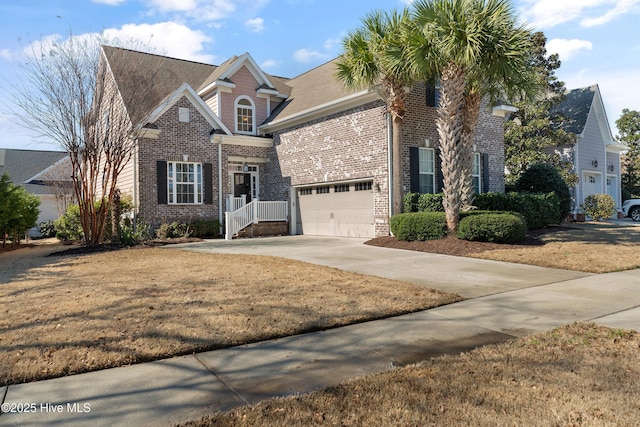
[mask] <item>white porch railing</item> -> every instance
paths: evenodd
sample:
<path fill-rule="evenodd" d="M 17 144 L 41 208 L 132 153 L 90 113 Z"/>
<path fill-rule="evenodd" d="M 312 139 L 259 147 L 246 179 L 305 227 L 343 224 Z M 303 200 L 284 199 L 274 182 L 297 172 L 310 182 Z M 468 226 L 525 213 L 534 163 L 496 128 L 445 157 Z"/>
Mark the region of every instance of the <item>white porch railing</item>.
<path fill-rule="evenodd" d="M 245 205 L 240 207 L 234 211 L 225 213 L 225 239 L 230 241 L 237 232 L 254 223 L 258 223 L 262 221 L 286 221 L 288 218 L 288 203 L 285 201 L 263 201 L 255 200 Z"/>

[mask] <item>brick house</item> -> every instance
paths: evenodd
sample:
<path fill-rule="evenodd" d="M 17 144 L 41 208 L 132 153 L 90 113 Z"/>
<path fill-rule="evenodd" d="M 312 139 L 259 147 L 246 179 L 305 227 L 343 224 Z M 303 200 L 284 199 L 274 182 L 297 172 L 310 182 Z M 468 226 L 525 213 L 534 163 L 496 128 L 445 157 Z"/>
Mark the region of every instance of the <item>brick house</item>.
<path fill-rule="evenodd" d="M 219 66 L 198 63 L 104 46 L 102 52 L 120 94 L 131 89 L 131 78 L 119 64 L 138 63 L 145 69 L 154 69 L 154 89 L 141 94 L 149 113 L 143 123 L 133 124 L 138 130 L 136 153 L 119 181 L 120 191 L 132 194 L 139 214 L 152 224 L 175 220 L 218 219 L 230 229 L 229 218 L 265 221 L 286 221 L 289 233 L 362 237 L 389 235 L 390 193 L 390 125 L 384 104 L 373 91 L 348 91 L 334 78 L 336 61 L 330 61 L 290 80 L 263 72 L 248 53 L 230 59 Z M 403 190 L 435 193 L 441 191 L 438 162 L 438 136 L 435 125 L 437 91 L 422 84 L 411 89 L 407 113 L 404 121 Z M 503 108 L 485 109 L 482 113 L 475 146 L 474 177 L 477 192 L 504 191 Z"/>

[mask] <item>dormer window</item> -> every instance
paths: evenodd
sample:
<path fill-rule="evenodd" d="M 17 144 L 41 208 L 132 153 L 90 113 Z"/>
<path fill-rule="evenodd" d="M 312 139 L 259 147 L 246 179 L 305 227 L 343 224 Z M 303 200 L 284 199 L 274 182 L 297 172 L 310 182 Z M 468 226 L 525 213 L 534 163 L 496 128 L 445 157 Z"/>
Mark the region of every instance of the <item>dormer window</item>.
<path fill-rule="evenodd" d="M 236 99 L 236 133 L 249 134 L 253 135 L 255 132 L 254 128 L 255 118 L 255 107 L 252 100 L 247 97 L 243 96 Z"/>

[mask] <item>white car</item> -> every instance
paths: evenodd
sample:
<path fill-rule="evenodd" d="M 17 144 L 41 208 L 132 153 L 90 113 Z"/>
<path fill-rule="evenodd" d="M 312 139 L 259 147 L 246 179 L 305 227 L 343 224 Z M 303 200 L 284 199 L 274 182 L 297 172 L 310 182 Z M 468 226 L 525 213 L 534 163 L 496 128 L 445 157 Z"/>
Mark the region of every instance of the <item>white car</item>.
<path fill-rule="evenodd" d="M 622 208 L 622 212 L 625 217 L 629 217 L 635 221 L 640 221 L 640 199 L 627 199 L 623 204 Z"/>

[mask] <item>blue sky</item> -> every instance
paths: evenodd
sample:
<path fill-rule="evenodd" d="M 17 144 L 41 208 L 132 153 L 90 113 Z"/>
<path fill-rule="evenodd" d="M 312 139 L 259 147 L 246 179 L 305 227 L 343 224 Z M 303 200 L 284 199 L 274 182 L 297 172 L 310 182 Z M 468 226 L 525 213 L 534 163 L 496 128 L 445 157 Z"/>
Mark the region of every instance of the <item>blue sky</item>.
<path fill-rule="evenodd" d="M 293 77 L 340 54 L 340 40 L 351 30 L 357 27 L 364 14 L 376 9 L 387 10 L 406 6 L 411 0 L 113 0 L 5 0 L 0 3 L 0 112 L 0 148 L 56 149 L 56 146 L 35 141 L 28 131 L 13 124 L 6 114 L 6 94 L 16 80 L 20 53 L 30 43 L 45 39 L 61 40 L 71 31 L 77 35 L 104 31 L 109 38 L 137 38 L 165 55 L 209 63 L 218 64 L 231 56 L 249 52 L 265 71 L 275 75 Z M 612 130 L 616 135 L 615 121 L 620 117 L 623 107 L 640 111 L 640 0 L 514 0 L 513 4 L 522 20 L 535 30 L 543 31 L 548 39 L 547 50 L 561 54 L 562 66 L 557 74 L 571 89 L 599 83 Z"/>

